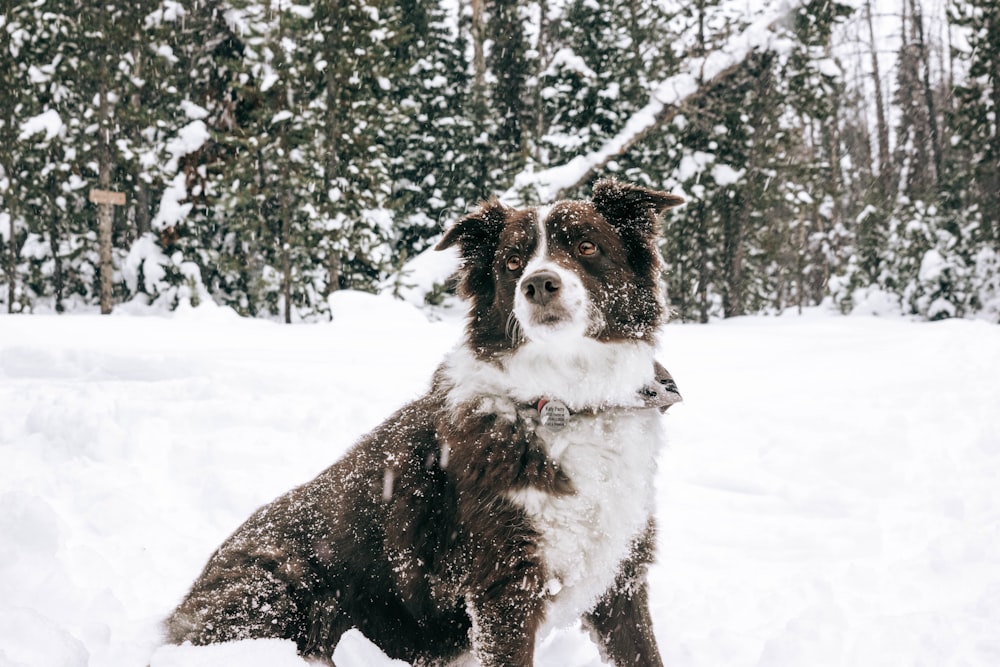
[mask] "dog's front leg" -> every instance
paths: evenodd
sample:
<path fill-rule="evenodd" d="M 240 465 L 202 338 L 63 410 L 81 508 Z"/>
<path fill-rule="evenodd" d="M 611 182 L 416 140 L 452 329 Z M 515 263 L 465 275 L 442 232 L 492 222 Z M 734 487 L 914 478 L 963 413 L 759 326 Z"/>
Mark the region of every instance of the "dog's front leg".
<path fill-rule="evenodd" d="M 536 551 L 537 535 L 526 519 L 524 512 L 505 499 L 494 497 L 491 501 L 481 496 L 464 509 L 467 550 L 465 554 L 465 596 L 468 614 L 472 622 L 471 639 L 473 653 L 483 667 L 528 667 L 532 665 L 536 635 L 544 613 L 545 569 Z"/>
<path fill-rule="evenodd" d="M 511 498 L 530 489 L 543 493 L 571 493 L 572 486 L 561 470 L 547 459 L 536 441 L 533 429 L 519 417 L 512 405 L 505 407 L 499 400 L 461 406 L 452 413 L 449 423 L 438 428 L 451 452 L 447 470 L 455 484 L 462 549 L 460 570 L 468 612 L 472 622 L 472 652 L 484 667 L 528 667 L 532 665 L 536 634 L 544 613 L 545 593 L 545 568 L 537 549 L 538 535 L 524 511 Z"/>
<path fill-rule="evenodd" d="M 600 649 L 603 658 L 617 667 L 662 667 L 662 662 L 653 632 L 652 622 L 648 604 L 647 565 L 651 561 L 654 541 L 652 520 L 646 531 L 636 543 L 629 558 L 623 563 L 621 571 L 614 585 L 601 599 L 597 605 L 584 619 Z"/>
<path fill-rule="evenodd" d="M 506 502 L 500 501 L 483 508 L 478 521 L 469 526 L 469 568 L 467 606 L 472 622 L 471 634 L 473 653 L 483 667 L 528 667 L 532 666 L 536 634 L 543 617 L 544 568 L 535 552 L 536 535 L 525 520 L 523 512 Z"/>
<path fill-rule="evenodd" d="M 542 615 L 541 601 L 538 593 L 520 590 L 512 591 L 506 586 L 506 590 L 484 591 L 470 599 L 468 605 L 473 624 L 471 637 L 473 653 L 483 667 L 530 667 L 533 663 L 533 657 L 536 634 Z"/>

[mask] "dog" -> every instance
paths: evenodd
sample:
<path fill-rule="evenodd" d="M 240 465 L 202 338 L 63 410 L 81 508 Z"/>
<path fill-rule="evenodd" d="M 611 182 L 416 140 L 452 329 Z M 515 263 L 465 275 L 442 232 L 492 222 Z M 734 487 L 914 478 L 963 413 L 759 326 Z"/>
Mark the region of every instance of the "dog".
<path fill-rule="evenodd" d="M 616 665 L 661 665 L 648 608 L 646 572 L 654 553 L 654 476 L 656 457 L 663 441 L 660 413 L 680 398 L 675 383 L 653 357 L 666 312 L 660 285 L 661 262 L 656 243 L 659 214 L 684 202 L 679 196 L 605 179 L 594 185 L 590 199 L 518 210 L 491 199 L 449 228 L 436 248 L 458 247 L 463 261 L 458 290 L 470 303 L 464 338 L 439 366 L 425 395 L 400 409 L 318 477 L 256 511 L 215 553 L 165 626 L 169 642 L 203 644 L 250 638 L 294 639 L 302 656 L 330 663 L 341 634 L 356 627 L 388 655 L 418 665 L 447 665 L 473 657 L 484 667 L 531 666 L 536 642 L 552 628 L 583 620 L 605 659 Z"/>

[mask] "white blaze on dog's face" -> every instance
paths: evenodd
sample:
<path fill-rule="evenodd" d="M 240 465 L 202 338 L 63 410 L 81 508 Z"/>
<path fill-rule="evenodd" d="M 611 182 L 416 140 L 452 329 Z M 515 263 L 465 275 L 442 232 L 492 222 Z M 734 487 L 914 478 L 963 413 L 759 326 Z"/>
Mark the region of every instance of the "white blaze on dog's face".
<path fill-rule="evenodd" d="M 657 214 L 684 201 L 673 195 L 607 180 L 596 183 L 591 201 L 566 201 L 535 209 L 513 209 L 492 200 L 451 228 L 437 247 L 444 248 L 459 243 L 464 261 L 459 291 L 472 302 L 467 334 L 477 356 L 489 358 L 517 348 L 526 342 L 568 342 L 585 338 L 603 342 L 652 341 L 665 313 L 659 286 L 660 259 L 657 244 Z"/>
<path fill-rule="evenodd" d="M 514 297 L 514 315 L 525 337 L 529 340 L 543 342 L 564 339 L 569 342 L 599 328 L 599 315 L 593 306 L 580 276 L 583 267 L 579 265 L 578 260 L 597 251 L 594 243 L 581 237 L 576 249 L 577 259 L 572 251 L 561 256 L 550 253 L 549 224 L 558 224 L 561 216 L 570 216 L 562 208 L 553 214 L 554 207 L 540 207 L 535 210 L 536 240 L 531 257 L 526 259 L 514 253 L 506 259 L 506 268 L 510 269 L 525 262 L 516 285 Z"/>

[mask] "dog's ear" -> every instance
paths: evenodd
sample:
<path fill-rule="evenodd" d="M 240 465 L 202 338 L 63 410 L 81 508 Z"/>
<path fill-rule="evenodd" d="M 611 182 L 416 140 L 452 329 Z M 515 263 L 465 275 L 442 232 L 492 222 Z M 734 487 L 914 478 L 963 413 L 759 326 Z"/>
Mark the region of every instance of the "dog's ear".
<path fill-rule="evenodd" d="M 481 204 L 478 210 L 462 218 L 449 228 L 435 248 L 437 250 L 443 250 L 458 244 L 463 258 L 467 259 L 486 256 L 492 258 L 501 232 L 511 210 L 493 198 Z"/>
<path fill-rule="evenodd" d="M 479 294 L 491 294 L 493 289 L 492 264 L 499 244 L 500 236 L 511 210 L 493 198 L 481 204 L 478 210 L 458 220 L 445 234 L 435 249 L 443 250 L 458 244 L 463 262 L 459 274 L 459 293 L 467 298 L 471 298 Z"/>
<path fill-rule="evenodd" d="M 610 223 L 620 230 L 630 228 L 647 233 L 651 233 L 656 219 L 663 211 L 683 204 L 685 200 L 679 196 L 617 181 L 613 179 L 606 179 L 596 182 L 593 188 L 592 201 L 595 208 Z"/>

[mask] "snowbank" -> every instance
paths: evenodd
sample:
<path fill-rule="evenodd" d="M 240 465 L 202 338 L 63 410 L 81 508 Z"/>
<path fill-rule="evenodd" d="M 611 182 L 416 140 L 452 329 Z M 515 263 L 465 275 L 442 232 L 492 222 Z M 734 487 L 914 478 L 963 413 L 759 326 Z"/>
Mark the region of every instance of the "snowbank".
<path fill-rule="evenodd" d="M 654 623 L 667 664 L 689 666 L 996 665 L 1000 649 L 1000 503 L 995 488 L 1000 475 L 1000 329 L 974 320 L 919 324 L 893 318 L 837 317 L 810 312 L 805 317 L 747 318 L 705 326 L 668 326 L 661 358 L 677 379 L 686 400 L 666 417 L 672 443 L 661 459 L 659 478 L 660 560 L 651 573 Z M 392 410 L 423 391 L 440 356 L 454 344 L 462 325 L 458 320 L 430 323 L 407 304 L 346 292 L 334 298 L 332 323 L 290 326 L 220 315 L 220 309 L 187 309 L 170 317 L 0 316 L 0 666 L 172 667 L 234 664 L 302 667 L 290 642 L 256 641 L 204 648 L 160 646 L 159 623 L 178 601 L 215 547 L 259 505 L 317 474 Z M 581 629 L 568 629 L 547 637 L 536 654 L 540 667 L 598 667 L 598 653 Z M 337 653 L 340 667 L 395 666 L 357 633 L 350 634 Z"/>

